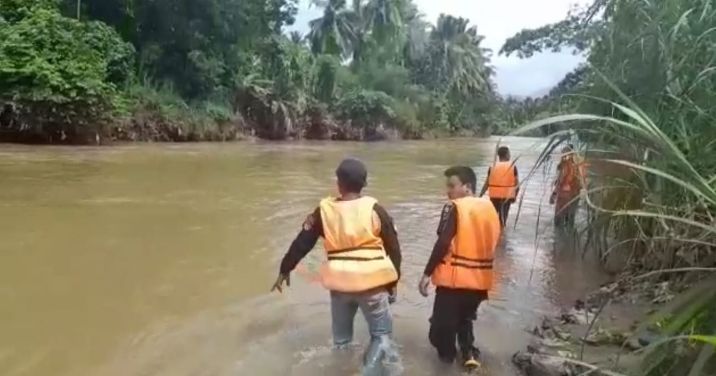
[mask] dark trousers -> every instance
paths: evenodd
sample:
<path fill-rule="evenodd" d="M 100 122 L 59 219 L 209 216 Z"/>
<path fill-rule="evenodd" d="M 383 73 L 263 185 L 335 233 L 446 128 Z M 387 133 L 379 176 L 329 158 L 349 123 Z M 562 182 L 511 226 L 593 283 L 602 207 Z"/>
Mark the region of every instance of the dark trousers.
<path fill-rule="evenodd" d="M 557 196 L 556 200 L 554 222 L 556 227 L 562 227 L 570 229 L 574 228 L 574 224 L 577 211 L 579 207 L 579 198 L 578 194 L 566 193 Z"/>
<path fill-rule="evenodd" d="M 512 199 L 492 198 L 491 197 L 491 201 L 497 212 L 499 216 L 501 227 L 505 227 L 509 213 L 510 207 L 512 203 Z"/>
<path fill-rule="evenodd" d="M 437 287 L 432 316 L 430 320 L 429 340 L 436 349 L 440 358 L 445 361 L 453 361 L 457 354 L 456 345 L 456 338 L 463 355 L 474 350 L 473 322 L 477 317 L 477 310 L 481 302 L 487 299 L 487 291 L 478 291 Z"/>

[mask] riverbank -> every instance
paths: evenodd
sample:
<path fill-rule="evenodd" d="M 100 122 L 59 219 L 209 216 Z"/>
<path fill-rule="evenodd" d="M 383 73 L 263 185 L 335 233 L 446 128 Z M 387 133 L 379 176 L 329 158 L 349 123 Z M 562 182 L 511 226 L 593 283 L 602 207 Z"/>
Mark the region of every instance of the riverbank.
<path fill-rule="evenodd" d="M 618 376 L 622 375 L 658 373 L 659 362 L 671 357 L 679 357 L 684 364 L 694 363 L 697 353 L 694 345 L 687 345 L 675 353 L 659 355 L 653 364 L 646 362 L 648 356 L 658 352 L 658 346 L 670 341 L 665 331 L 674 321 L 682 319 L 673 317 L 673 310 L 683 302 L 688 290 L 705 282 L 693 281 L 689 282 L 669 280 L 651 281 L 635 281 L 634 277 L 623 276 L 616 281 L 606 284 L 583 299 L 576 300 L 572 306 L 546 316 L 533 327 L 527 329 L 532 337 L 529 346 L 513 355 L 513 363 L 525 376 L 573 376 L 586 374 Z"/>
<path fill-rule="evenodd" d="M 341 121 L 328 116 L 315 116 L 265 125 L 246 120 L 240 116 L 225 116 L 209 119 L 204 116 L 168 116 L 162 112 L 141 110 L 131 116 L 115 119 L 108 123 L 82 129 L 73 128 L 31 127 L 15 127 L 13 123 L 0 124 L 0 142 L 7 143 L 37 144 L 92 145 L 110 145 L 114 143 L 139 142 L 227 142 L 259 139 L 276 141 L 297 140 L 364 141 L 409 140 L 419 140 L 455 137 L 487 137 L 486 132 L 464 130 L 459 132 L 437 131 L 417 131 L 410 128 L 400 128 L 383 123 L 373 124 L 369 126 L 358 126 L 349 121 Z"/>

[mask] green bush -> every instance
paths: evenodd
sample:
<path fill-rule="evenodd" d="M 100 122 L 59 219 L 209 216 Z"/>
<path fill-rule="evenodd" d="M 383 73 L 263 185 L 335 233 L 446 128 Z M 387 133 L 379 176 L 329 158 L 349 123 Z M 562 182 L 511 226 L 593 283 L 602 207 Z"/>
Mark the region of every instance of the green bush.
<path fill-rule="evenodd" d="M 394 103 L 394 99 L 383 92 L 364 90 L 352 91 L 346 95 L 336 104 L 335 108 L 340 117 L 347 120 L 348 119 L 352 120 L 354 125 L 362 127 L 374 127 L 378 124 L 395 118 L 395 113 L 393 109 Z"/>
<path fill-rule="evenodd" d="M 423 131 L 423 126 L 418 118 L 418 110 L 417 106 L 407 101 L 395 101 L 394 105 L 395 121 L 405 136 L 413 137 L 418 135 Z"/>
<path fill-rule="evenodd" d="M 0 31 L 0 105 L 9 105 L 14 109 L 11 126 L 39 134 L 45 134 L 52 138 L 54 134 L 65 138 L 97 131 L 102 119 L 112 112 L 117 90 L 110 80 L 120 81 L 126 79 L 131 71 L 133 49 L 121 40 L 111 28 L 97 23 L 85 24 L 63 16 L 55 9 L 51 9 L 52 2 L 38 1 L 30 3 L 14 1 L 2 1 L 2 13 L 9 22 Z"/>
<path fill-rule="evenodd" d="M 133 76 L 135 61 L 135 49 L 131 44 L 124 42 L 119 34 L 112 28 L 103 23 L 94 21 L 85 24 L 84 40 L 91 49 L 100 53 L 107 64 L 106 73 L 106 80 L 111 83 L 116 84 L 121 84 L 125 83 Z"/>
<path fill-rule="evenodd" d="M 0 0 L 0 18 L 3 19 L 9 23 L 15 23 L 34 14 L 34 12 L 40 9 L 51 10 L 56 10 L 59 1 L 53 0 Z"/>

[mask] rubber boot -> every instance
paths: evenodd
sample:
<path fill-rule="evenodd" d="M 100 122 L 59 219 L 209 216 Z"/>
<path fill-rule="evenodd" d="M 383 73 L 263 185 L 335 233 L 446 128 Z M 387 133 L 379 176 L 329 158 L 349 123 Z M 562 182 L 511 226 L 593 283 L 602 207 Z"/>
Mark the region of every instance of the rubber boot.
<path fill-rule="evenodd" d="M 389 336 L 385 335 L 372 339 L 370 344 L 364 355 L 363 371 L 362 376 L 387 376 L 391 374 L 390 370 L 386 367 L 386 363 L 388 363 L 392 366 L 399 365 L 400 360 L 397 352 Z"/>

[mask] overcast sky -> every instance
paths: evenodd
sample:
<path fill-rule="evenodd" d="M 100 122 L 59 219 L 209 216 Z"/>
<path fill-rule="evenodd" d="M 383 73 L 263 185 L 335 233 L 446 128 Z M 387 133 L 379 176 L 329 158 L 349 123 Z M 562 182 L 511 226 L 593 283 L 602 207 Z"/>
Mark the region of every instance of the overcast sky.
<path fill-rule="evenodd" d="M 485 47 L 490 48 L 494 51 L 492 61 L 497 70 L 496 81 L 500 93 L 505 94 L 526 96 L 538 93 L 542 94 L 557 83 L 582 60 L 568 53 L 547 53 L 536 55 L 529 59 L 522 60 L 516 57 L 497 56 L 497 53 L 506 39 L 525 28 L 533 28 L 564 19 L 572 4 L 586 2 L 582 0 L 413 0 L 429 21 L 434 24 L 441 13 L 468 18 L 472 24 L 478 26 L 478 32 L 485 36 Z M 310 0 L 299 0 L 299 11 L 295 25 L 291 29 L 305 33 L 309 30 L 307 25 L 310 20 L 321 16 L 321 9 L 310 5 Z"/>

